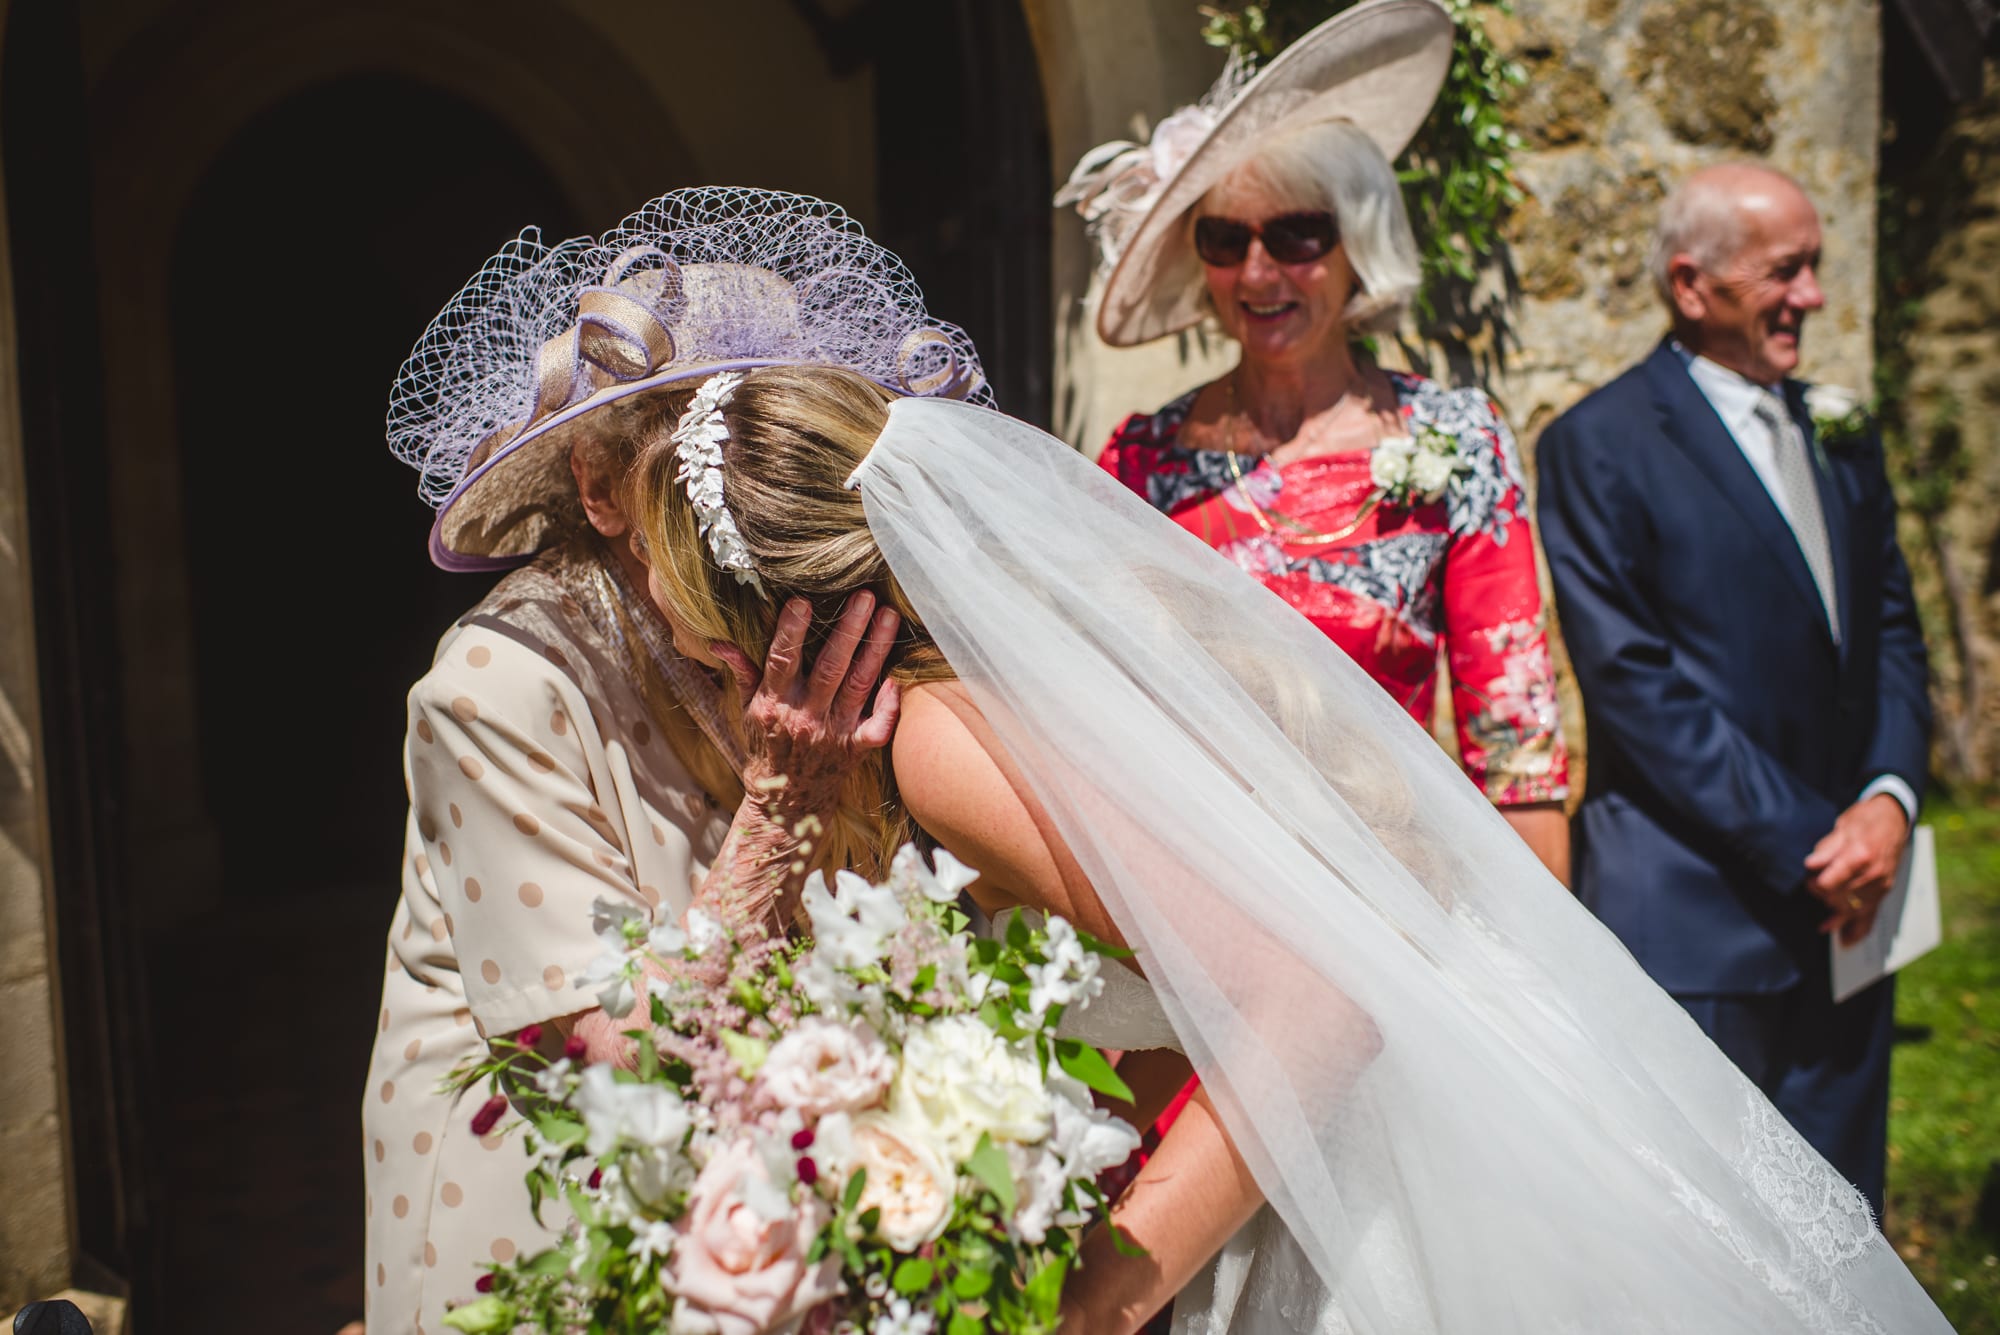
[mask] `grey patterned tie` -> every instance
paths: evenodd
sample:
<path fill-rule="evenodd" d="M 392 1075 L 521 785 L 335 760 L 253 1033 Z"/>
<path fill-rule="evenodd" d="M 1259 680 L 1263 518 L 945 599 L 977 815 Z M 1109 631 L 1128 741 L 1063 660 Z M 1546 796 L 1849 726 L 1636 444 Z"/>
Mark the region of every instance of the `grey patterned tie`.
<path fill-rule="evenodd" d="M 1781 505 L 1821 595 L 1834 642 L 1840 642 L 1836 584 L 1830 543 L 1807 441 L 1795 420 L 1774 394 L 1761 395 L 1755 413 L 1771 433 Z"/>

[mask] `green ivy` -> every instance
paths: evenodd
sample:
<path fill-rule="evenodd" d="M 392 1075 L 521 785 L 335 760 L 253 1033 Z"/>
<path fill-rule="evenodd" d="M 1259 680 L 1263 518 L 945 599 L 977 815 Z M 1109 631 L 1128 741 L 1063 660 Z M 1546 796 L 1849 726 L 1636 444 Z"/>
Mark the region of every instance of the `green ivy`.
<path fill-rule="evenodd" d="M 1419 317 L 1427 326 L 1437 323 L 1440 311 L 1458 308 L 1449 291 L 1473 283 L 1483 262 L 1500 248 L 1500 221 L 1523 196 L 1514 174 L 1514 157 L 1523 143 L 1508 127 L 1503 110 L 1514 89 L 1527 81 L 1522 65 L 1503 56 L 1485 29 L 1486 13 L 1512 14 L 1512 0 L 1440 0 L 1457 26 L 1454 59 L 1433 111 L 1397 165 L 1423 265 L 1423 284 L 1416 302 Z M 1255 0 L 1251 3 L 1203 5 L 1203 38 L 1213 46 L 1237 49 L 1263 62 L 1334 13 L 1350 8 L 1358 0 Z"/>

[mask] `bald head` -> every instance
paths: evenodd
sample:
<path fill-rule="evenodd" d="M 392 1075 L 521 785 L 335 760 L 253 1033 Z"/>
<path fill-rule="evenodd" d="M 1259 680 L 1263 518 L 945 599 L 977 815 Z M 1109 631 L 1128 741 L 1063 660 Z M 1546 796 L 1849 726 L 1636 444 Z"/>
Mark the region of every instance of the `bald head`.
<path fill-rule="evenodd" d="M 1662 205 L 1649 264 L 1657 289 L 1673 318 L 1676 335 L 1687 347 L 1761 383 L 1774 384 L 1795 369 L 1804 317 L 1825 303 L 1817 283 L 1821 238 L 1817 212 L 1801 187 L 1787 175 L 1757 163 L 1731 163 L 1702 169 L 1685 180 Z"/>
<path fill-rule="evenodd" d="M 1697 171 L 1684 180 L 1662 203 L 1648 266 L 1662 301 L 1674 308 L 1670 268 L 1676 255 L 1686 255 L 1705 270 L 1713 271 L 1723 265 L 1741 247 L 1753 217 L 1767 215 L 1774 209 L 1787 205 L 1812 210 L 1811 202 L 1797 182 L 1782 172 L 1760 164 L 1744 162 L 1715 165 Z"/>

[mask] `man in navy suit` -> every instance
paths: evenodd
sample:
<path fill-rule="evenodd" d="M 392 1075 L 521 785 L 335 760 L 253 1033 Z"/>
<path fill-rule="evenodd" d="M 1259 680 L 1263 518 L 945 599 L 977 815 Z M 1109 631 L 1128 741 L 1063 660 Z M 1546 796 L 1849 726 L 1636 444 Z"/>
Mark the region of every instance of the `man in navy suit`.
<path fill-rule="evenodd" d="M 1648 358 L 1550 424 L 1539 440 L 1540 519 L 1563 631 L 1584 698 L 1590 770 L 1575 834 L 1577 891 L 1814 1147 L 1882 1208 L 1893 987 L 1887 980 L 1837 1006 L 1830 998 L 1828 933 L 1859 939 L 1892 886 L 1928 767 L 1927 665 L 1878 439 L 1871 431 L 1820 441 L 1795 371 L 1805 319 L 1825 304 L 1816 277 L 1822 238 L 1814 205 L 1790 178 L 1745 163 L 1700 171 L 1664 203 L 1651 263 L 1673 332 Z"/>

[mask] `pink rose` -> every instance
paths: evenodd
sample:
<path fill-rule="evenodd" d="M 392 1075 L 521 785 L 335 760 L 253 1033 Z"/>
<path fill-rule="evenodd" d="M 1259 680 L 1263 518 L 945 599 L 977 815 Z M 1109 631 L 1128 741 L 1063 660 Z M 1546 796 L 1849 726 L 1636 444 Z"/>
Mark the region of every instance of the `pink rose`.
<path fill-rule="evenodd" d="M 684 1217 L 679 1222 L 665 1286 L 696 1319 L 677 1323 L 726 1335 L 760 1335 L 780 1329 L 841 1292 L 837 1255 L 808 1265 L 804 1255 L 828 1218 L 824 1205 L 809 1192 L 796 1206 L 784 1200 L 752 1143 L 746 1139 L 732 1143 L 712 1157 L 695 1182 Z"/>
<path fill-rule="evenodd" d="M 792 1108 L 815 1120 L 832 1112 L 855 1112 L 877 1104 L 895 1074 L 895 1061 L 881 1040 L 864 1026 L 807 1016 L 773 1046 L 758 1076 L 766 1091 L 781 1107 Z"/>

